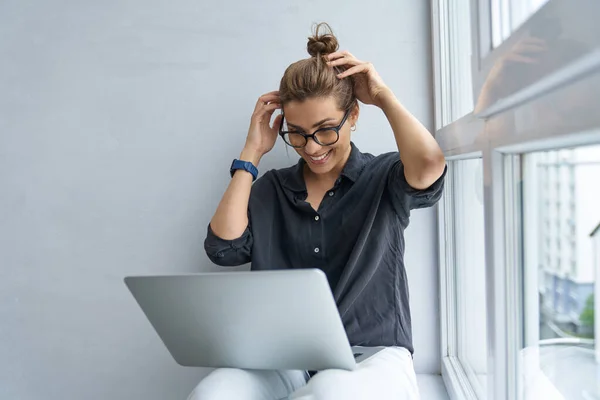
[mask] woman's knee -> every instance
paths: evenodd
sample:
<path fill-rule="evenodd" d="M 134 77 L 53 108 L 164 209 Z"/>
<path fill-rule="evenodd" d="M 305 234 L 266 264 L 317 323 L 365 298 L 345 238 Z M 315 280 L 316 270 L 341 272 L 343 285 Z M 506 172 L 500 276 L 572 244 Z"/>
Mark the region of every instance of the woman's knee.
<path fill-rule="evenodd" d="M 203 379 L 189 396 L 187 400 L 218 400 L 247 399 L 283 398 L 288 396 L 290 392 L 302 386 L 307 382 L 303 371 L 283 371 L 249 370 L 223 368 L 215 370 Z"/>
<path fill-rule="evenodd" d="M 248 389 L 248 382 L 250 379 L 249 373 L 245 370 L 229 368 L 221 368 L 213 371 L 203 378 L 190 394 L 187 400 L 229 400 L 235 398 Z"/>

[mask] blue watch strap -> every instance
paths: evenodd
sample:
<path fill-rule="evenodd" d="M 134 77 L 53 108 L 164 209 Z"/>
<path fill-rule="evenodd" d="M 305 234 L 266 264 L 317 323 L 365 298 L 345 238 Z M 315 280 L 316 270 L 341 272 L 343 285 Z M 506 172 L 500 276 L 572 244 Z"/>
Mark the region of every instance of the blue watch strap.
<path fill-rule="evenodd" d="M 235 171 L 240 169 L 249 172 L 253 177 L 253 181 L 257 179 L 258 174 L 258 170 L 251 162 L 234 159 L 232 164 L 230 170 L 231 177 L 233 177 Z"/>

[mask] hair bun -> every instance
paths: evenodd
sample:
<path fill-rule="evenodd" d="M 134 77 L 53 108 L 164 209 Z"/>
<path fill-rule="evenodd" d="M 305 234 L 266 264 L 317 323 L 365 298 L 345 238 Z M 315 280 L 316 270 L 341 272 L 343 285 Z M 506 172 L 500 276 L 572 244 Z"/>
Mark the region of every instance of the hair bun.
<path fill-rule="evenodd" d="M 317 57 L 319 55 L 323 56 L 334 52 L 338 50 L 339 46 L 337 38 L 334 35 L 330 27 L 327 23 L 319 23 L 315 28 L 313 36 L 308 38 L 307 49 L 308 53 L 313 57 Z"/>

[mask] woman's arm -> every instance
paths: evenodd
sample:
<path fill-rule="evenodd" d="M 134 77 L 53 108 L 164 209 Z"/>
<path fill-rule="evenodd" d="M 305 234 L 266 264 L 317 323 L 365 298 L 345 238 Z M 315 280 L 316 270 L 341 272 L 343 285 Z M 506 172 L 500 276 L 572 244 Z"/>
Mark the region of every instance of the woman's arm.
<path fill-rule="evenodd" d="M 225 240 L 231 240 L 241 237 L 248 225 L 248 206 L 253 177 L 249 172 L 242 170 L 238 170 L 234 175 L 218 206 L 216 211 L 210 223 L 211 228 L 215 235 Z M 248 161 L 257 167 L 262 156 L 255 151 L 250 149 L 244 149 L 241 154 L 239 159 L 243 161 Z"/>
<path fill-rule="evenodd" d="M 347 70 L 337 75 L 341 79 L 353 77 L 356 97 L 365 104 L 372 104 L 382 109 L 387 117 L 393 130 L 404 168 L 404 172 L 407 183 L 414 189 L 424 189 L 430 187 L 443 173 L 445 169 L 445 161 L 443 153 L 434 138 L 428 131 L 396 98 L 391 90 L 383 81 L 371 63 L 359 60 L 347 51 L 339 51 L 328 55 L 330 67 L 343 66 Z"/>
<path fill-rule="evenodd" d="M 415 189 L 425 189 L 429 187 L 443 174 L 445 167 L 445 160 L 443 152 L 431 134 L 397 99 L 392 92 L 389 90 L 379 95 L 381 107 L 391 125 L 404 167 L 404 172 L 407 183 Z"/>
<path fill-rule="evenodd" d="M 232 240 L 240 237 L 248 226 L 248 206 L 253 178 L 251 174 L 239 169 L 234 175 L 210 223 L 210 227 L 215 235 L 224 240 Z M 260 97 L 256 103 L 244 149 L 240 156 L 240 160 L 252 162 L 256 168 L 263 155 L 269 152 L 274 147 L 282 117 L 277 117 L 272 127 L 269 122 L 275 110 L 281 108 L 278 92 L 270 92 Z"/>

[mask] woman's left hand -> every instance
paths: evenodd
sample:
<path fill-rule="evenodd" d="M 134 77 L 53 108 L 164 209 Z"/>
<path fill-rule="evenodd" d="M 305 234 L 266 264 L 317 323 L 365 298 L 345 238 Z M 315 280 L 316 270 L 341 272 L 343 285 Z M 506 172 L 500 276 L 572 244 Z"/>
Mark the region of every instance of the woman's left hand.
<path fill-rule="evenodd" d="M 346 70 L 336 76 L 341 79 L 354 75 L 354 88 L 355 94 L 359 101 L 365 104 L 371 104 L 382 108 L 384 100 L 386 96 L 393 96 L 392 92 L 385 84 L 380 76 L 375 69 L 372 63 L 359 60 L 347 51 L 338 51 L 327 55 L 329 67 L 342 67 Z"/>

